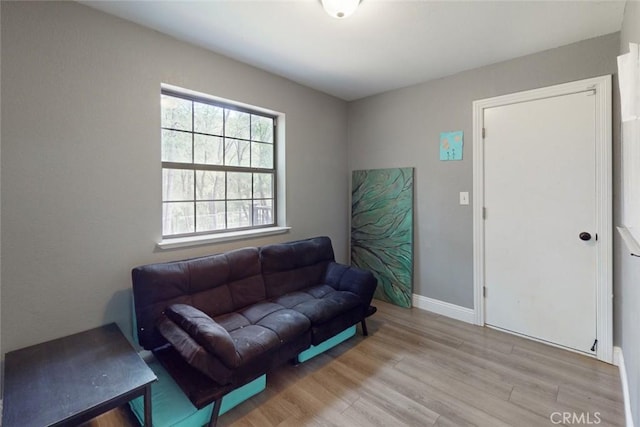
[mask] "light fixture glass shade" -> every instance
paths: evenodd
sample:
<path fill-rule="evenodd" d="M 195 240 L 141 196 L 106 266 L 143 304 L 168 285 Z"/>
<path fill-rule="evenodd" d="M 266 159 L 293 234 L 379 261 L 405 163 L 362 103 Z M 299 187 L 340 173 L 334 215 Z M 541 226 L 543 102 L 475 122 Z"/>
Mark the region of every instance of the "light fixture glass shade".
<path fill-rule="evenodd" d="M 342 19 L 347 17 L 354 13 L 358 6 L 361 0 L 321 0 L 323 7 L 327 13 L 331 16 L 335 18 Z"/>

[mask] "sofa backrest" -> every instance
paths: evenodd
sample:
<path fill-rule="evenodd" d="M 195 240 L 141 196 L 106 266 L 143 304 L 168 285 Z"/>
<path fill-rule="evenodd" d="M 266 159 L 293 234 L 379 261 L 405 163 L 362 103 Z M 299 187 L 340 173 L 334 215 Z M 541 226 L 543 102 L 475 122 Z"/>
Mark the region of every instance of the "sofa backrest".
<path fill-rule="evenodd" d="M 259 249 L 262 266 L 262 271 L 266 287 L 267 298 L 272 298 L 317 284 L 322 283 L 328 264 L 334 261 L 334 254 L 331 241 L 328 237 L 317 237 L 298 241 L 264 246 Z"/>
<path fill-rule="evenodd" d="M 151 350 L 167 343 L 155 328 L 158 320 L 167 306 L 177 303 L 189 304 L 213 317 L 233 311 L 266 298 L 265 284 L 261 272 L 261 266 L 258 248 L 245 248 L 225 253 L 180 261 L 152 264 L 134 268 L 132 272 L 133 290 L 139 343 L 146 349 Z"/>

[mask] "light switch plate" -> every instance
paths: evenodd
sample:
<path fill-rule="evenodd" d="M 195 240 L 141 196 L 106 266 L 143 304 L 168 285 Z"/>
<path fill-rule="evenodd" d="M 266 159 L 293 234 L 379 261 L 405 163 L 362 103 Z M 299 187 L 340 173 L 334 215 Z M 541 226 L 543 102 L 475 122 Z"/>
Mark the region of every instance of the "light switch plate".
<path fill-rule="evenodd" d="M 459 195 L 459 201 L 460 205 L 469 205 L 469 192 L 460 192 Z"/>

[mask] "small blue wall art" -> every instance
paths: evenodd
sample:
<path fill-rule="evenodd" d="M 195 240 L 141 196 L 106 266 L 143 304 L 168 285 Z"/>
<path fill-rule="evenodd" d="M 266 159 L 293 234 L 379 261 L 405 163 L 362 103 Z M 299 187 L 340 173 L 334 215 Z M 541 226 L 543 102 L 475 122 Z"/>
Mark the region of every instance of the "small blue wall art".
<path fill-rule="evenodd" d="M 463 131 L 454 131 L 450 132 L 444 132 L 440 133 L 440 160 L 443 161 L 462 160 L 463 152 Z"/>

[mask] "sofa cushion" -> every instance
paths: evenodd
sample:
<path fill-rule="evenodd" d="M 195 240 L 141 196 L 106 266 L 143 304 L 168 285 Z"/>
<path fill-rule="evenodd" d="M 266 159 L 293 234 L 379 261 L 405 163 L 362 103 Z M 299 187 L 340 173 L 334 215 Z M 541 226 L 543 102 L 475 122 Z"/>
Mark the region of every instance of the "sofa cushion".
<path fill-rule="evenodd" d="M 278 304 L 266 301 L 257 303 L 233 313 L 218 316 L 213 320 L 227 330 L 233 342 L 240 359 L 239 365 L 241 366 L 252 361 L 257 357 L 278 346 L 285 342 L 293 340 L 307 332 L 311 326 L 308 318 L 296 311 L 288 309 Z"/>
<path fill-rule="evenodd" d="M 238 313 L 247 319 L 250 324 L 255 324 L 267 316 L 277 311 L 284 309 L 282 305 L 271 302 L 267 302 L 263 302 L 257 303 L 238 311 Z"/>
<path fill-rule="evenodd" d="M 238 250 L 230 252 L 226 254 L 230 269 L 230 273 L 228 285 L 233 303 L 233 309 L 235 310 L 266 299 L 266 292 L 261 270 L 261 265 L 259 256 L 259 252 L 257 248 L 250 248 L 250 250 Z"/>
<path fill-rule="evenodd" d="M 244 326 L 229 332 L 240 358 L 240 364 L 241 366 L 251 362 L 255 359 L 267 352 L 278 347 L 284 343 L 294 340 L 308 331 L 310 326 L 310 321 L 304 316 L 296 311 L 282 308 L 267 315 L 260 319 L 257 323 Z"/>
<path fill-rule="evenodd" d="M 332 293 L 336 292 L 336 289 L 328 285 L 324 284 L 313 286 L 306 289 L 305 292 L 309 294 L 315 298 L 323 298 L 328 295 Z"/>
<path fill-rule="evenodd" d="M 160 320 L 157 325 L 160 334 L 169 342 L 188 364 L 207 376 L 220 385 L 225 385 L 231 383 L 233 378 L 233 370 L 227 366 L 217 357 L 213 355 L 192 338 L 187 332 L 166 316 L 163 316 Z"/>
<path fill-rule="evenodd" d="M 240 314 L 235 312 L 214 317 L 214 320 L 228 331 L 232 331 L 239 328 L 247 326 L 251 324 L 247 319 L 247 318 Z"/>
<path fill-rule="evenodd" d="M 173 304 L 165 310 L 166 316 L 188 333 L 194 340 L 210 353 L 216 356 L 230 368 L 237 367 L 239 363 L 239 357 L 232 339 L 227 331 L 220 325 L 204 313 L 191 306 L 183 304 Z"/>
<path fill-rule="evenodd" d="M 326 237 L 319 237 L 310 239 L 287 243 L 268 245 L 260 248 L 260 257 L 262 264 L 262 271 L 268 298 L 277 297 L 315 285 L 322 282 L 328 264 L 334 261 L 334 255 L 330 239 Z"/>
<path fill-rule="evenodd" d="M 240 365 L 246 364 L 280 344 L 280 341 L 276 333 L 264 327 L 256 325 L 249 325 L 229 332 L 238 352 L 240 359 Z"/>
<path fill-rule="evenodd" d="M 361 301 L 357 295 L 347 291 L 336 291 L 333 287 L 326 285 L 316 285 L 300 291 L 291 293 L 272 299 L 273 302 L 296 311 L 302 314 L 310 320 L 313 325 L 321 324 L 360 305 Z"/>
<path fill-rule="evenodd" d="M 291 340 L 302 334 L 310 328 L 311 324 L 310 320 L 305 316 L 295 310 L 287 309 L 281 309 L 270 314 L 257 321 L 255 325 L 263 327 L 272 331 L 277 335 L 281 343 Z"/>
<path fill-rule="evenodd" d="M 191 298 L 188 292 L 189 287 L 188 268 L 186 262 L 172 262 L 147 265 L 132 269 L 133 292 L 137 325 L 137 333 L 139 342 L 145 349 L 150 350 L 164 345 L 167 341 L 163 338 L 156 326 L 160 320 L 166 307 L 173 303 L 191 303 Z"/>

